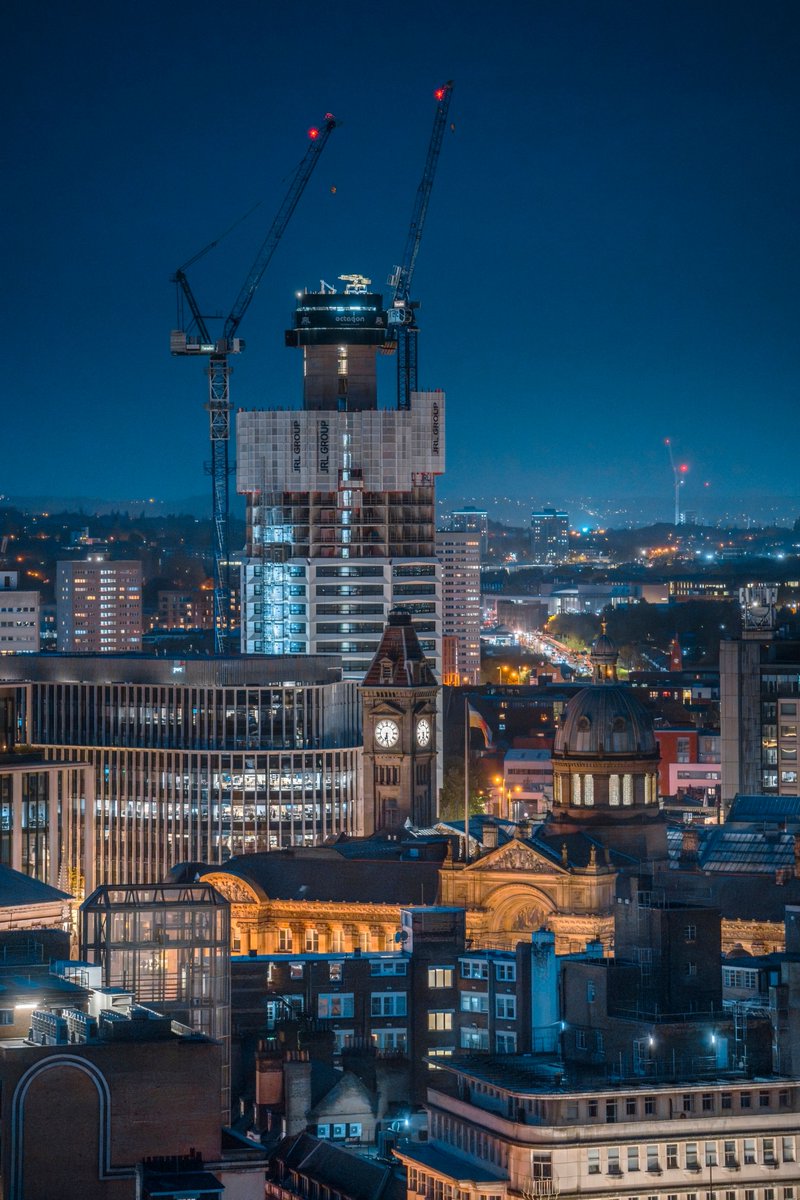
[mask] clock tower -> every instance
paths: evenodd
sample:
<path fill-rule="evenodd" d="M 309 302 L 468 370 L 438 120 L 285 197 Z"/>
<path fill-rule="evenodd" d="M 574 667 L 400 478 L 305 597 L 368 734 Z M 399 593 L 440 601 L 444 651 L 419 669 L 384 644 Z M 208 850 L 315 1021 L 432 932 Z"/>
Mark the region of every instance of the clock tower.
<path fill-rule="evenodd" d="M 436 816 L 436 763 L 437 757 L 436 704 L 439 686 L 430 664 L 423 653 L 409 612 L 399 608 L 391 611 L 378 649 L 360 688 L 364 745 L 363 760 L 364 832 L 367 836 L 378 829 L 400 829 L 407 819 L 420 826 L 432 824 Z"/>

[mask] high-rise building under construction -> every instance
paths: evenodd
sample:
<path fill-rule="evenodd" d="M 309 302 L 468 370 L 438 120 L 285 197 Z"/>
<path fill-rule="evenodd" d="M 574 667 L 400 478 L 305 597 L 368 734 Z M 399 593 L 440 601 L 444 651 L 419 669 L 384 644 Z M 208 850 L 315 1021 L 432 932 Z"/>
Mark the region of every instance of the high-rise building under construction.
<path fill-rule="evenodd" d="M 243 653 L 340 654 L 348 677 L 362 678 L 376 652 L 390 608 L 401 605 L 410 611 L 423 650 L 439 671 L 441 648 L 440 572 L 435 553 L 435 477 L 444 471 L 444 394 L 440 391 L 412 392 L 409 407 L 378 408 L 377 355 L 391 348 L 391 312 L 385 310 L 382 295 L 368 291 L 369 280 L 349 275 L 344 292 L 322 285 L 319 292 L 301 292 L 286 344 L 303 350 L 303 408 L 242 412 L 237 415 L 237 489 L 247 497 L 247 548 L 242 583 L 242 649 Z"/>

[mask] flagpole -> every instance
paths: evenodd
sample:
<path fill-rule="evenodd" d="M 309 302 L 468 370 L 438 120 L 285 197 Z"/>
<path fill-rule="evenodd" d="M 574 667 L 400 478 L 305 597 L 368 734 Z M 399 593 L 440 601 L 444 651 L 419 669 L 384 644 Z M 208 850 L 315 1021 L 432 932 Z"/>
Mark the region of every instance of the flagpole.
<path fill-rule="evenodd" d="M 465 836 L 464 851 L 464 858 L 465 864 L 469 862 L 469 706 L 468 695 L 465 691 L 464 698 L 464 832 Z"/>

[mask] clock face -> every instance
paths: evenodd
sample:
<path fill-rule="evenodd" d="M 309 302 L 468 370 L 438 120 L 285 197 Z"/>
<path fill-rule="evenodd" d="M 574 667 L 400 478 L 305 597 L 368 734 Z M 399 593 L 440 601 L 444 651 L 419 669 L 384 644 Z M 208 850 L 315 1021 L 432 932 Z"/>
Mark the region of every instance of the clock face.
<path fill-rule="evenodd" d="M 416 728 L 416 736 L 418 745 L 422 747 L 429 746 L 431 739 L 431 727 L 430 723 L 427 719 L 423 718 L 418 721 Z"/>
<path fill-rule="evenodd" d="M 396 745 L 399 740 L 400 734 L 400 730 L 398 724 L 394 721 L 390 719 L 381 719 L 376 723 L 374 734 L 376 743 L 383 748 L 390 748 Z"/>

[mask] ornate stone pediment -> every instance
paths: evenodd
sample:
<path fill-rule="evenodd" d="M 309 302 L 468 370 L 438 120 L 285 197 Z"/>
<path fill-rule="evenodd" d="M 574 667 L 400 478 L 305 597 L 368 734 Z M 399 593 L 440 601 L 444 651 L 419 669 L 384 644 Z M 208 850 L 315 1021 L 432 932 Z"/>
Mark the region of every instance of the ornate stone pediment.
<path fill-rule="evenodd" d="M 504 846 L 498 848 L 479 860 L 474 866 L 473 870 L 490 872 L 495 871 L 516 871 L 531 874 L 561 874 L 562 868 L 548 860 L 524 843 L 515 839 Z"/>
<path fill-rule="evenodd" d="M 239 904 L 254 904 L 259 902 L 259 898 L 247 884 L 229 875 L 218 873 L 214 873 L 203 876 L 202 882 L 212 884 L 217 891 L 232 903 Z"/>

